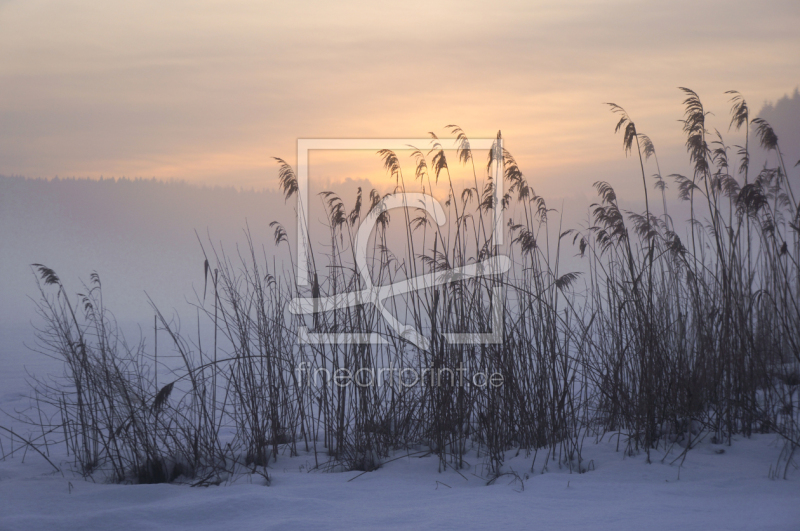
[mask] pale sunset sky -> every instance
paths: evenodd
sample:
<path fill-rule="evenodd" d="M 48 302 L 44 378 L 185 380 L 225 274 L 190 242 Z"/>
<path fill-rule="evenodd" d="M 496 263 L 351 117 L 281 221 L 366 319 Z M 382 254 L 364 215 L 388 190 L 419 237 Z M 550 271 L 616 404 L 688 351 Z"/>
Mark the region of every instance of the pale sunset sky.
<path fill-rule="evenodd" d="M 800 81 L 800 2 L 705 1 L 431 2 L 366 2 L 116 1 L 0 0 L 0 174 L 33 177 L 153 177 L 258 189 L 277 187 L 277 168 L 271 156 L 281 156 L 294 165 L 296 139 L 320 137 L 421 137 L 455 122 L 473 137 L 492 137 L 500 128 L 508 146 L 539 192 L 560 193 L 571 186 L 584 188 L 601 173 L 627 168 L 613 117 L 602 102 L 614 101 L 627 109 L 640 131 L 651 136 L 664 160 L 685 161 L 680 125 L 682 96 L 677 86 L 694 88 L 715 116 L 715 126 L 728 135 L 727 89 L 740 90 L 755 111 L 795 89 Z M 374 164 L 331 164 L 329 179 L 377 179 L 382 170 L 376 157 Z"/>

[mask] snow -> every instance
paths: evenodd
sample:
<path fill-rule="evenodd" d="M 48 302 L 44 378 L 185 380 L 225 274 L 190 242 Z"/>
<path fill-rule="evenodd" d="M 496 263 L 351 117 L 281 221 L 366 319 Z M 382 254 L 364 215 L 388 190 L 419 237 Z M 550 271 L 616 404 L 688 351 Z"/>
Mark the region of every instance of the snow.
<path fill-rule="evenodd" d="M 462 476 L 451 470 L 439 473 L 436 457 L 398 453 L 378 471 L 362 474 L 355 472 L 327 473 L 312 471 L 314 455 L 282 456 L 269 466 L 270 487 L 260 475 L 240 474 L 217 486 L 192 488 L 186 485 L 122 485 L 94 483 L 69 470 L 70 462 L 60 448 L 50 448 L 51 459 L 63 469 L 63 474 L 54 471 L 42 457 L 15 444 L 15 454 L 0 460 L 0 530 L 94 530 L 185 529 L 189 530 L 306 529 L 485 529 L 657 529 L 800 530 L 800 470 L 790 469 L 787 480 L 769 480 L 770 467 L 774 467 L 783 444 L 776 435 L 760 434 L 751 438 L 735 437 L 732 446 L 712 444 L 707 438 L 687 454 L 682 466 L 673 462 L 680 447 L 661 463 L 662 453 L 652 453 L 653 464 L 646 464 L 644 453 L 632 456 L 616 450 L 616 437 L 587 438 L 583 447 L 584 464 L 593 463 L 586 474 L 571 473 L 551 461 L 543 474 L 544 456 L 541 451 L 531 472 L 533 457 L 509 451 L 504 468 L 521 475 L 522 483 L 509 474 L 487 487 L 482 468 L 483 460 L 473 449 Z M 9 413 L 27 406 L 24 368 L 40 376 L 59 371 L 55 361 L 27 352 L 21 343 L 32 343 L 25 333 L 7 329 L 0 330 L 0 408 Z M 29 428 L 0 415 L 0 424 L 28 434 Z M 9 438 L 0 434 L 5 454 L 11 451 Z M 424 447 L 408 451 L 424 453 Z"/>
<path fill-rule="evenodd" d="M 775 435 L 756 435 L 751 439 L 737 438 L 731 447 L 703 443 L 689 453 L 682 467 L 658 461 L 646 465 L 643 454 L 631 457 L 615 450 L 615 440 L 586 444 L 585 453 L 594 462 L 595 470 L 579 475 L 551 464 L 544 474 L 539 459 L 534 473 L 530 473 L 531 459 L 521 455 L 508 459 L 506 467 L 520 473 L 524 487 L 510 475 L 502 477 L 490 487 L 478 476 L 480 459 L 471 455 L 472 468 L 460 475 L 450 470 L 439 474 L 435 457 L 406 456 L 389 463 L 377 471 L 361 475 L 357 472 L 333 473 L 307 472 L 313 456 L 282 457 L 270 467 L 271 485 L 267 487 L 260 475 L 242 475 L 218 486 L 195 488 L 184 485 L 127 485 L 97 484 L 65 471 L 65 476 L 52 471 L 42 458 L 29 453 L 22 462 L 21 453 L 0 463 L 0 530 L 62 529 L 66 530 L 211 529 L 509 529 L 528 528 L 555 529 L 763 529 L 788 530 L 800 528 L 800 481 L 796 472 L 786 480 L 769 480 L 768 471 L 778 454 Z"/>

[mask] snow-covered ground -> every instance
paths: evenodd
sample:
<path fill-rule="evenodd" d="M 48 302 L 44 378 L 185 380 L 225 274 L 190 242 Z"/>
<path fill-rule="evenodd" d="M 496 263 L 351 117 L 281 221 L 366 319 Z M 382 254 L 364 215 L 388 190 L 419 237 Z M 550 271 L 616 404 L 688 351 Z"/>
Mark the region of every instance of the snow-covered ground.
<path fill-rule="evenodd" d="M 547 473 L 530 473 L 530 460 L 520 456 L 507 464 L 523 476 L 524 487 L 508 475 L 490 486 L 467 470 L 464 479 L 453 471 L 438 473 L 435 458 L 406 457 L 387 464 L 380 470 L 353 479 L 358 473 L 306 473 L 308 458 L 279 459 L 270 470 L 272 486 L 265 486 L 261 476 L 245 476 L 230 484 L 202 488 L 174 485 L 115 485 L 91 483 L 68 473 L 64 477 L 51 471 L 41 458 L 28 454 L 23 464 L 21 456 L 0 463 L 0 530 L 72 529 L 81 530 L 185 529 L 194 531 L 217 529 L 567 529 L 729 529 L 800 530 L 800 483 L 797 472 L 786 481 L 767 479 L 768 468 L 777 454 L 774 436 L 759 435 L 750 440 L 738 440 L 729 448 L 705 443 L 690 453 L 682 466 L 657 463 L 646 465 L 642 456 L 627 459 L 608 442 L 587 446 L 586 454 L 593 459 L 596 469 L 578 476 L 552 466 Z"/>
<path fill-rule="evenodd" d="M 313 456 L 281 457 L 270 467 L 271 485 L 266 487 L 260 475 L 240 475 L 219 486 L 193 488 L 185 485 L 120 485 L 92 483 L 69 471 L 69 460 L 56 448 L 51 448 L 51 458 L 65 470 L 63 474 L 54 472 L 42 457 L 15 444 L 14 456 L 0 461 L 0 531 L 70 529 L 80 530 L 183 529 L 197 531 L 217 529 L 474 529 L 682 529 L 753 529 L 800 530 L 800 470 L 789 470 L 788 480 L 769 480 L 770 468 L 775 466 L 782 444 L 775 435 L 757 435 L 750 439 L 737 437 L 731 447 L 703 442 L 689 453 L 682 465 L 672 464 L 674 454 L 661 463 L 661 454 L 653 454 L 653 464 L 646 464 L 644 454 L 631 457 L 616 451 L 616 438 L 607 437 L 598 443 L 587 437 L 583 454 L 591 470 L 581 476 L 551 463 L 543 474 L 544 456 L 540 453 L 531 472 L 532 456 L 509 454 L 505 467 L 522 477 L 504 476 L 488 487 L 481 468 L 483 460 L 473 453 L 462 476 L 450 470 L 438 474 L 436 457 L 414 455 L 398 458 L 374 472 L 364 474 L 307 472 L 313 465 Z M 0 350 L 0 408 L 8 412 L 26 406 L 23 366 L 40 376 L 58 369 L 58 363 L 24 351 L 22 341 L 30 343 L 30 336 L 5 329 Z M 5 454 L 12 450 L 8 438 L 1 434 Z M 10 426 L 8 417 L 1 418 L 0 425 Z M 30 429 L 24 426 L 14 425 L 21 431 Z"/>

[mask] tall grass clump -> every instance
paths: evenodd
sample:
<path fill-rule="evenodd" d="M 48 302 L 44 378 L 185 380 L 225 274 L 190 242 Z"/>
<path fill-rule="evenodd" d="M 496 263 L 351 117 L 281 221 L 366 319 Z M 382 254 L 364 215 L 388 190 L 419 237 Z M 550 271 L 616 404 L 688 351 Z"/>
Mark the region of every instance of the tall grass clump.
<path fill-rule="evenodd" d="M 729 445 L 737 433 L 776 432 L 786 441 L 777 470 L 786 475 L 800 439 L 797 408 L 800 359 L 800 212 L 775 132 L 766 121 L 752 117 L 744 97 L 732 91 L 729 131 L 744 133 L 742 145 L 731 146 L 706 122 L 709 115 L 696 92 L 684 88 L 683 128 L 691 172 L 662 176 L 653 140 L 642 133 L 624 107 L 611 103 L 625 154 L 633 158 L 641 177 L 643 211 L 624 210 L 612 185 L 598 181 L 586 228 L 565 228 L 559 213 L 537 195 L 499 134 L 484 163 L 477 161 L 465 132 L 453 124 L 446 129 L 458 143 L 452 160 L 433 132 L 428 146 L 410 146 L 412 172 L 406 173 L 397 153 L 385 149 L 378 153 L 395 193 L 435 193 L 447 221 L 439 223 L 415 205 L 386 211 L 380 192 L 361 190 L 349 201 L 328 190 L 317 197 L 324 212 L 323 227 L 305 227 L 310 286 L 297 285 L 293 263 L 271 262 L 247 233 L 247 245 L 234 256 L 211 244 L 204 248 L 205 289 L 195 304 L 214 341 L 191 340 L 156 309 L 156 328 L 167 336 L 180 363 L 157 378 L 153 369 L 164 365 L 144 345 L 128 348 L 103 306 L 99 276 L 73 303 L 53 270 L 35 266 L 42 284 L 40 340 L 48 352 L 65 362 L 61 380 L 36 382 L 39 408 L 58 412 L 47 426 L 61 431 L 78 468 L 89 476 L 101 470 L 117 481 L 170 481 L 181 477 L 196 484 L 215 482 L 237 471 L 261 472 L 282 453 L 313 455 L 314 469 L 372 471 L 399 450 L 435 454 L 440 470 L 470 468 L 469 452 L 479 455 L 478 472 L 491 480 L 504 472 L 507 452 L 524 452 L 542 472 L 551 466 L 585 472 L 584 441 L 610 435 L 629 454 L 680 447 L 679 459 L 701 439 Z M 334 310 L 330 303 L 375 286 L 398 285 L 422 276 L 447 280 L 396 293 L 380 304 L 349 304 Z M 280 185 L 287 200 L 294 199 L 299 187 L 293 167 L 278 158 Z M 667 180 L 674 181 L 679 200 L 688 203 L 689 220 L 672 219 Z M 505 256 L 512 264 L 507 271 L 477 277 L 462 274 Z M 374 221 L 364 264 L 356 252 L 359 226 Z M 294 256 L 284 225 L 274 222 L 274 245 Z M 497 209 L 505 210 L 504 245 L 495 240 L 494 221 Z M 289 312 L 299 298 L 313 299 L 313 310 L 307 314 Z M 766 152 L 768 163 L 757 171 L 749 165 L 756 148 Z M 368 343 L 345 340 L 345 333 L 371 339 Z M 502 341 L 474 341 L 479 334 L 500 337 Z M 312 334 L 325 334 L 327 343 L 311 341 Z"/>
<path fill-rule="evenodd" d="M 71 302 L 61 281 L 54 271 L 42 265 L 35 264 L 41 296 L 38 308 L 44 326 L 37 330 L 40 351 L 63 361 L 64 373 L 60 378 L 35 380 L 38 423 L 61 429 L 67 451 L 78 470 L 88 476 L 100 471 L 112 480 L 145 483 L 172 481 L 180 476 L 192 478 L 200 471 L 216 468 L 225 459 L 205 421 L 208 413 L 202 402 L 202 393 L 194 377 L 190 388 L 179 402 L 170 401 L 175 381 L 156 389 L 151 358 L 145 354 L 143 342 L 133 347 L 125 342 L 112 316 L 104 307 L 99 274 L 93 273 L 84 294 L 78 294 L 77 301 Z M 176 337 L 180 349 L 183 341 Z M 50 414 L 43 418 L 42 410 Z"/>

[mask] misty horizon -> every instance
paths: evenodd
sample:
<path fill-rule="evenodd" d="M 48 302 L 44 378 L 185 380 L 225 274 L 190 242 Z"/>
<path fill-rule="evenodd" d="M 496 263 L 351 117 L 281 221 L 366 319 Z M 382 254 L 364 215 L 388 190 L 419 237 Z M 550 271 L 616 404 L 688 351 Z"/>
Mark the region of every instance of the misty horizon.
<path fill-rule="evenodd" d="M 0 528 L 4 530 L 240 529 L 366 530 L 471 529 L 798 529 L 800 521 L 800 68 L 800 2 L 753 3 L 740 0 L 545 0 L 373 2 L 162 0 L 0 0 Z"/>

